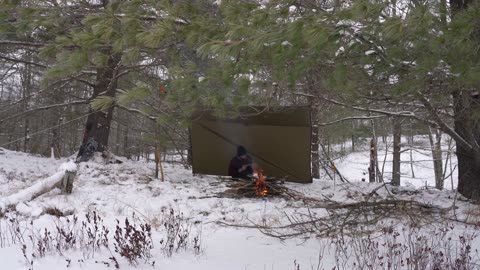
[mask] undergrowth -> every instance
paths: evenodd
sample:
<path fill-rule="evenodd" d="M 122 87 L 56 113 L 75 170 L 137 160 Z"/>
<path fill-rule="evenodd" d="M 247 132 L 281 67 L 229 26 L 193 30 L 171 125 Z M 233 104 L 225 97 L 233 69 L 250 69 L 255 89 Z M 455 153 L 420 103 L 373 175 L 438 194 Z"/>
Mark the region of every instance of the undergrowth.
<path fill-rule="evenodd" d="M 426 269 L 437 270 L 471 270 L 480 269 L 480 263 L 479 250 L 472 248 L 472 242 L 476 240 L 478 236 L 476 229 L 469 232 L 466 228 L 457 228 L 453 225 L 447 224 L 443 226 L 430 229 L 420 228 L 413 226 L 406 227 L 401 230 L 396 230 L 390 227 L 386 227 L 379 233 L 356 237 L 345 237 L 338 235 L 331 238 L 325 238 L 321 240 L 321 247 L 319 251 L 318 262 L 310 265 L 309 269 L 361 270 L 372 269 L 391 269 L 422 270 Z M 304 269 L 295 259 L 293 269 L 298 270 Z"/>
<path fill-rule="evenodd" d="M 154 245 L 158 244 L 158 249 L 168 257 L 181 251 L 190 251 L 198 255 L 200 251 L 200 231 L 194 235 L 191 229 L 192 227 L 188 220 L 184 218 L 182 214 L 176 214 L 174 210 L 164 211 L 159 219 L 163 224 L 152 231 L 152 225 L 133 214 L 132 216 L 117 220 L 113 235 L 101 216 L 95 211 L 87 213 L 81 221 L 76 215 L 62 217 L 61 212 L 56 209 L 48 210 L 55 218 L 53 227 L 49 228 L 37 229 L 32 221 L 21 221 L 19 217 L 15 211 L 2 211 L 0 219 L 0 248 L 18 244 L 28 269 L 33 269 L 36 261 L 44 257 L 59 255 L 66 258 L 66 267 L 70 267 L 74 261 L 68 257 L 71 251 L 81 251 L 83 257 L 77 260 L 78 264 L 90 259 L 101 259 L 107 254 L 108 259 L 96 260 L 94 262 L 110 267 L 120 268 L 121 262 L 118 258 L 123 258 L 130 266 L 137 266 L 141 263 L 149 264 L 155 266 L 155 259 L 153 255 Z"/>

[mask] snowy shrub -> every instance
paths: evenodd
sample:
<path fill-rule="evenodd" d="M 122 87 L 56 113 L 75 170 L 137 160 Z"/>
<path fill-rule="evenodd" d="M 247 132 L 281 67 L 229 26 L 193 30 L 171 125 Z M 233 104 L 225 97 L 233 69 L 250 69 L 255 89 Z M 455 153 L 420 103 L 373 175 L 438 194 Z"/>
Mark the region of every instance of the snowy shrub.
<path fill-rule="evenodd" d="M 54 216 L 54 227 L 44 228 L 40 230 L 36 229 L 32 221 L 23 223 L 20 222 L 15 211 L 9 211 L 1 212 L 0 223 L 0 247 L 4 247 L 17 244 L 21 244 L 21 251 L 28 269 L 33 269 L 34 261 L 49 255 L 59 255 L 66 257 L 71 250 L 80 250 L 83 254 L 83 259 L 75 260 L 81 263 L 85 260 L 95 258 L 99 250 L 107 251 L 110 255 L 107 261 L 98 260 L 94 261 L 108 267 L 112 266 L 118 269 L 120 265 L 113 253 L 117 253 L 132 266 L 137 266 L 142 262 L 155 266 L 155 261 L 152 261 L 152 251 L 155 243 L 160 243 L 159 248 L 166 255 L 170 257 L 173 253 L 190 249 L 197 255 L 200 251 L 200 233 L 192 237 L 190 222 L 180 214 L 176 214 L 173 210 L 163 213 L 157 220 L 162 222 L 162 226 L 156 227 L 157 241 L 153 239 L 152 225 L 137 217 L 133 214 L 131 218 L 125 218 L 123 223 L 117 220 L 114 236 L 109 235 L 109 229 L 104 224 L 103 218 L 95 211 L 87 213 L 81 222 L 76 215 L 64 217 L 53 207 L 49 212 Z M 67 268 L 72 264 L 72 259 L 66 258 Z M 110 244 L 112 239 L 114 249 L 112 252 Z"/>
<path fill-rule="evenodd" d="M 80 241 L 82 248 L 83 246 L 84 253 L 87 252 L 87 259 L 91 255 L 93 258 L 95 255 L 95 251 L 103 247 L 109 248 L 108 241 L 109 241 L 108 236 L 109 230 L 103 224 L 103 219 L 98 215 L 96 211 L 86 213 L 86 220 L 81 222 L 82 224 L 80 236 L 81 236 Z"/>
<path fill-rule="evenodd" d="M 167 256 L 172 256 L 173 252 L 178 252 L 181 250 L 186 250 L 191 247 L 196 255 L 200 253 L 200 233 L 192 237 L 191 234 L 191 224 L 184 218 L 182 213 L 176 215 L 175 212 L 172 208 L 168 212 L 162 209 L 162 217 L 163 225 L 165 232 L 164 238 L 160 241 L 161 247 L 164 252 Z"/>
<path fill-rule="evenodd" d="M 24 225 L 21 225 L 15 208 L 9 207 L 3 211 L 0 208 L 0 248 L 6 247 L 12 245 L 23 243 L 25 238 L 24 239 L 25 232 Z"/>
<path fill-rule="evenodd" d="M 134 222 L 133 224 L 129 222 L 128 218 L 125 218 L 124 225 L 123 229 L 120 225 L 120 223 L 117 219 L 117 223 L 114 238 L 114 242 L 115 252 L 119 253 L 123 257 L 132 265 L 138 265 L 138 261 L 142 258 L 145 262 L 149 262 L 150 258 L 152 257 L 150 252 L 153 247 L 153 244 L 151 230 L 151 226 L 147 223 L 136 225 Z"/>
<path fill-rule="evenodd" d="M 472 241 L 476 239 L 478 235 L 474 232 L 470 233 L 464 231 L 459 234 L 455 232 L 455 226 L 446 226 L 429 230 L 431 231 L 412 226 L 399 231 L 387 227 L 378 235 L 368 235 L 364 237 L 345 237 L 338 235 L 323 244 L 327 246 L 333 246 L 335 251 L 335 265 L 336 269 L 401 269 L 412 270 L 427 269 L 450 270 L 469 270 L 478 269 L 478 251 L 471 248 Z M 321 259 L 324 254 L 320 254 Z"/>

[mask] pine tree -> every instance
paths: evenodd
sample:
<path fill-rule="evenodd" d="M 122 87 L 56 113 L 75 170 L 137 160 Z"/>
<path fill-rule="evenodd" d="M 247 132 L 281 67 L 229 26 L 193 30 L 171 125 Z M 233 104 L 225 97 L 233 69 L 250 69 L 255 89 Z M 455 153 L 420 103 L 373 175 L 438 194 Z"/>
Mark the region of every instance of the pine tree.
<path fill-rule="evenodd" d="M 199 51 L 206 57 L 218 59 L 220 64 L 234 66 L 227 70 L 229 78 L 237 78 L 242 74 L 249 80 L 248 91 L 253 91 L 254 85 L 263 84 L 264 89 L 272 89 L 271 85 L 284 85 L 294 93 L 304 90 L 301 83 L 314 71 L 325 91 L 313 95 L 344 107 L 379 115 L 408 118 L 442 130 L 456 141 L 459 164 L 459 191 L 468 198 L 480 199 L 480 170 L 480 139 L 477 102 L 480 79 L 480 59 L 478 54 L 480 9 L 473 1 L 450 1 L 451 11 L 455 14 L 446 19 L 445 1 L 435 2 L 360 1 L 344 2 L 331 8 L 327 5 L 308 6 L 304 2 L 280 1 L 258 2 L 252 1 L 222 1 L 219 10 L 223 23 L 223 34 L 218 34 L 209 41 L 199 45 Z M 397 5 L 392 10 L 392 3 Z"/>

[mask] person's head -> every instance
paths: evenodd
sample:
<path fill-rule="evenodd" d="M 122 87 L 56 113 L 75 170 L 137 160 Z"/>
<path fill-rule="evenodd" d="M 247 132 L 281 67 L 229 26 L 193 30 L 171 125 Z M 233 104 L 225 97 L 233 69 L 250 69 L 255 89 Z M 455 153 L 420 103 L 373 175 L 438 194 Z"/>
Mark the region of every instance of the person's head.
<path fill-rule="evenodd" d="M 245 148 L 246 147 L 244 147 L 240 145 L 240 146 L 237 147 L 237 152 L 236 156 L 242 159 L 248 158 L 247 157 L 247 152 Z"/>

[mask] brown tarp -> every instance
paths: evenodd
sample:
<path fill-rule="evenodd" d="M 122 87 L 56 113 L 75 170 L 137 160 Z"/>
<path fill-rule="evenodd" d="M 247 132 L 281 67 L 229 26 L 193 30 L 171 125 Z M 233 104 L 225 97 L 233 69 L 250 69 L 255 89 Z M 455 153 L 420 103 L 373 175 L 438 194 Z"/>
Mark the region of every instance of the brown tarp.
<path fill-rule="evenodd" d="M 284 178 L 288 181 L 303 183 L 311 183 L 311 134 L 310 113 L 307 107 L 287 107 L 280 110 L 268 110 L 258 114 L 254 112 L 263 110 L 259 107 L 254 110 L 244 109 L 242 113 L 243 117 L 239 117 L 232 119 L 217 119 L 208 113 L 198 114 L 192 124 L 191 135 L 193 166 L 193 173 L 216 175 L 228 175 L 228 166 L 230 161 L 235 155 L 237 146 L 243 144 L 258 166 L 263 169 L 267 177 Z"/>

